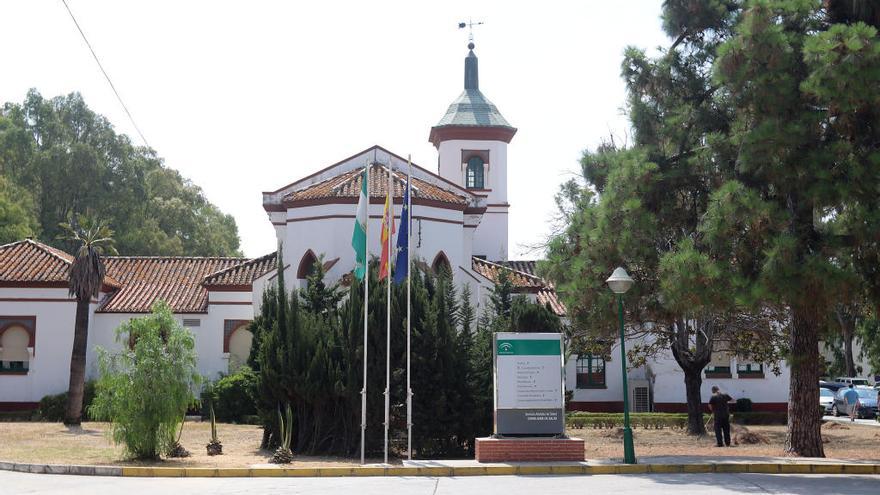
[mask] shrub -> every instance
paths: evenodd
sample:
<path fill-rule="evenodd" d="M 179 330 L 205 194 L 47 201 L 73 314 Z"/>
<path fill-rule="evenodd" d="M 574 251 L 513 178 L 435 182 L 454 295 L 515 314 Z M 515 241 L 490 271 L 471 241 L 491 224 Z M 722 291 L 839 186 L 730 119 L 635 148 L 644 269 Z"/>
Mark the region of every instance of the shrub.
<path fill-rule="evenodd" d="M 92 416 L 112 422 L 110 433 L 114 442 L 123 445 L 130 457 L 151 459 L 170 452 L 176 443 L 176 434 L 187 409 L 195 400 L 193 392 L 199 381 L 193 335 L 175 320 L 168 305 L 162 302 L 155 304 L 151 315 L 130 320 L 116 330 L 117 341 L 121 344 L 118 352 L 112 355 L 104 349 L 98 348 L 100 376 L 97 386 L 97 395 L 90 409 Z"/>
<path fill-rule="evenodd" d="M 737 412 L 732 415 L 732 422 L 737 424 L 748 425 L 772 425 L 787 424 L 787 412 Z"/>
<path fill-rule="evenodd" d="M 213 402 L 217 420 L 224 422 L 231 422 L 242 423 L 245 416 L 251 416 L 257 413 L 255 404 L 256 390 L 258 378 L 255 372 L 250 367 L 244 366 L 232 374 L 224 376 L 215 382 L 208 384 L 204 389 L 201 395 L 202 411 L 203 417 L 207 413 L 208 403 Z"/>
<path fill-rule="evenodd" d="M 48 395 L 42 398 L 39 403 L 38 414 L 39 419 L 43 421 L 55 422 L 59 422 L 63 421 L 66 411 L 68 392 L 64 392 L 60 394 Z M 91 404 L 95 396 L 96 389 L 96 385 L 95 381 L 87 381 L 84 386 L 83 409 L 83 420 L 90 420 L 94 419 L 88 414 L 88 408 Z"/>
<path fill-rule="evenodd" d="M 624 423 L 624 415 L 620 413 L 600 413 L 575 412 L 567 414 L 567 424 L 569 428 L 581 429 L 586 427 L 597 429 L 609 429 L 623 427 Z M 687 426 L 687 414 L 669 413 L 630 413 L 630 426 L 648 429 L 656 429 L 671 428 L 680 429 Z"/>
<path fill-rule="evenodd" d="M 751 412 L 753 407 L 752 402 L 749 398 L 740 398 L 736 400 L 735 411 L 741 413 L 746 412 Z"/>

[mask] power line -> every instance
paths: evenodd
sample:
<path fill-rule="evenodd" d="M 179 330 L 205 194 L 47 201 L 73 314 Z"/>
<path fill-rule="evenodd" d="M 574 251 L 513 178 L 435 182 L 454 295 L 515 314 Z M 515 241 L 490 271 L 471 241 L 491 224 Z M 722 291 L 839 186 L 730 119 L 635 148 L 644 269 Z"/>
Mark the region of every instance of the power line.
<path fill-rule="evenodd" d="M 94 59 L 129 119 L 138 134 L 141 138 L 145 145 L 149 148 L 151 147 L 135 121 L 132 115 L 116 88 L 107 72 L 105 70 L 98 57 L 87 38 L 68 5 L 66 0 L 61 0 L 82 38 L 89 49 Z"/>

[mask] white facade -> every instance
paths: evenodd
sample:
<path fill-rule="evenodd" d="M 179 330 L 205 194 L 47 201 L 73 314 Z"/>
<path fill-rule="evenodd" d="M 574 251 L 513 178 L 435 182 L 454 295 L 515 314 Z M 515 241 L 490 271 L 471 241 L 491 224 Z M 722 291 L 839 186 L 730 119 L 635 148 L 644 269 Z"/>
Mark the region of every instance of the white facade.
<path fill-rule="evenodd" d="M 508 215 L 509 207 L 507 192 L 507 142 L 501 141 L 473 140 L 456 139 L 441 142 L 438 147 L 439 161 L 439 175 L 462 187 L 466 187 L 467 161 L 470 155 L 478 154 L 487 159 L 484 165 L 484 183 L 482 189 L 470 189 L 471 194 L 485 199 L 486 210 L 479 225 L 475 230 L 473 238 L 473 254 L 492 260 L 507 260 L 509 255 L 508 242 Z"/>
<path fill-rule="evenodd" d="M 76 304 L 64 288 L 0 288 L 0 318 L 26 316 L 34 320 L 36 344 L 28 349 L 30 359 L 25 373 L 0 373 L 0 409 L 31 409 L 42 397 L 67 391 L 68 383 Z M 251 321 L 253 316 L 252 292 L 212 292 L 207 313 L 175 313 L 175 318 L 182 323 L 186 320 L 192 323 L 198 320 L 198 326 L 188 327 L 194 333 L 198 363 L 198 372 L 209 379 L 216 379 L 220 374 L 229 372 L 229 353 L 224 351 L 224 324 L 226 320 Z M 97 347 L 118 351 L 120 345 L 116 340 L 116 329 L 131 318 L 142 317 L 143 313 L 96 313 L 97 303 L 91 307 L 86 373 L 89 380 L 97 377 Z"/>
<path fill-rule="evenodd" d="M 411 256 L 431 265 L 437 260 L 447 260 L 457 286 L 469 285 L 478 312 L 484 310 L 494 284 L 488 276 L 474 270 L 474 256 L 504 264 L 509 256 L 508 243 L 507 146 L 516 131 L 478 91 L 475 56 L 470 52 L 464 93 L 452 104 L 441 122 L 432 128 L 430 139 L 438 149 L 438 174 L 414 165 L 411 172 L 431 194 L 419 194 L 413 199 Z M 338 281 L 353 270 L 356 256 L 351 246 L 357 193 L 336 191 L 368 164 L 386 172 L 390 167 L 401 181 L 408 172 L 406 160 L 376 145 L 280 189 L 263 193 L 263 204 L 283 251 L 282 265 L 288 290 L 303 285 L 301 266 L 313 256 L 324 260 L 328 281 Z M 0 320 L 23 316 L 34 321 L 35 345 L 28 347 L 29 359 L 27 372 L 0 372 L 0 409 L 32 406 L 44 396 L 67 390 L 76 303 L 56 283 L 56 288 L 29 288 L 27 284 L 0 287 Z M 264 289 L 276 281 L 277 273 L 274 269 L 238 285 L 229 284 L 224 289 L 207 287 L 207 306 L 203 312 L 174 314 L 195 334 L 199 373 L 211 380 L 237 366 L 249 343 L 246 325 L 259 310 Z M 685 405 L 683 375 L 670 355 L 661 355 L 645 367 L 628 371 L 634 404 L 637 390 L 650 393 L 649 408 L 675 410 Z M 604 367 L 602 387 L 578 388 L 577 358 L 571 358 L 566 365 L 566 387 L 573 392 L 572 405 L 582 409 L 613 410 L 622 402 L 619 351 L 613 347 Z M 789 371 L 785 368 L 779 377 L 766 370 L 763 377 L 712 379 L 703 380 L 703 397 L 708 398 L 710 385 L 717 384 L 735 397 L 746 397 L 772 408 L 787 400 Z M 144 313 L 97 313 L 98 302 L 92 306 L 87 363 L 87 377 L 97 376 L 96 346 L 118 350 L 115 333 L 121 324 Z M 385 198 L 373 196 L 369 208 L 369 256 L 378 257 L 381 250 L 379 238 Z M 481 187 L 468 187 L 467 164 L 472 155 L 479 155 L 484 164 Z M 401 197 L 396 194 L 395 221 L 400 222 Z M 323 196 L 298 196 L 321 187 Z M 538 276 L 522 272 L 517 275 L 534 282 Z M 536 300 L 534 289 L 527 297 Z"/>
<path fill-rule="evenodd" d="M 776 375 L 768 365 L 762 365 L 762 373 L 738 371 L 738 365 L 743 364 L 735 356 L 729 360 L 730 373 L 713 373 L 709 367 L 702 372 L 701 396 L 705 404 L 711 395 L 711 386 L 716 386 L 735 399 L 746 398 L 751 399 L 755 411 L 786 411 L 790 373 L 786 363 L 780 363 L 780 374 Z M 630 406 L 635 410 L 638 402 L 637 389 L 644 388 L 647 395 L 647 410 L 661 412 L 686 412 L 686 392 L 683 372 L 668 350 L 650 358 L 645 366 L 629 369 L 627 373 Z M 621 356 L 619 344 L 615 344 L 604 358 L 604 374 L 603 385 L 584 385 L 577 375 L 577 356 L 571 356 L 566 363 L 566 389 L 572 392 L 570 407 L 575 410 L 598 411 L 623 411 Z M 629 347 L 637 342 L 628 342 Z"/>

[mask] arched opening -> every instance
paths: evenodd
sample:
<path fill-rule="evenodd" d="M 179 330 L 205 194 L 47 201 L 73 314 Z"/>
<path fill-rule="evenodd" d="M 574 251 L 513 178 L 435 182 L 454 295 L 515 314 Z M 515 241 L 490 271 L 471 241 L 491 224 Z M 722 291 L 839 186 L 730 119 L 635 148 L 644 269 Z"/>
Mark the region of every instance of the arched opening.
<path fill-rule="evenodd" d="M 318 259 L 310 248 L 303 256 L 297 270 L 297 279 L 305 280 L 315 272 Z"/>
<path fill-rule="evenodd" d="M 20 372 L 29 370 L 29 357 L 28 347 L 30 340 L 30 335 L 26 329 L 20 326 L 12 326 L 5 329 L 0 336 L 0 372 Z"/>
<path fill-rule="evenodd" d="M 432 263 L 431 268 L 434 274 L 439 276 L 442 275 L 451 275 L 452 273 L 451 265 L 448 259 L 444 253 L 441 250 L 435 257 Z"/>
<path fill-rule="evenodd" d="M 231 374 L 242 366 L 246 364 L 251 351 L 253 337 L 253 333 L 248 329 L 248 325 L 241 325 L 233 331 L 229 338 L 228 348 L 229 350 L 229 363 L 228 367 Z"/>
<path fill-rule="evenodd" d="M 479 156 L 472 156 L 467 160 L 466 179 L 466 187 L 470 189 L 485 189 L 484 172 L 484 160 Z"/>

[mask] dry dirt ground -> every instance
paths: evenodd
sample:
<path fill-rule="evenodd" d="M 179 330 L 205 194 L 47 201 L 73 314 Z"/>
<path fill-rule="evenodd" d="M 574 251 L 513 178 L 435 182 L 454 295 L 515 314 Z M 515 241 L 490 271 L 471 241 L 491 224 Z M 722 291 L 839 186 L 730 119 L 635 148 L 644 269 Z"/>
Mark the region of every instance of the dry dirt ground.
<path fill-rule="evenodd" d="M 757 440 L 766 440 L 768 443 L 746 444 L 741 441 L 730 448 L 717 448 L 713 430 L 703 437 L 690 437 L 681 430 L 666 429 L 656 430 L 634 428 L 634 444 L 637 456 L 765 456 L 780 457 L 785 456 L 783 449 L 786 426 L 746 426 L 732 425 L 732 438 L 741 440 L 746 432 L 757 434 Z M 841 424 L 828 422 L 822 426 L 825 456 L 829 458 L 861 460 L 880 460 L 880 427 Z M 587 459 L 623 458 L 622 430 L 583 429 L 568 431 L 570 436 L 584 438 Z"/>
<path fill-rule="evenodd" d="M 218 437 L 223 445 L 223 455 L 207 456 L 205 447 L 210 439 L 210 422 L 186 422 L 180 442 L 192 455 L 186 458 L 167 459 L 158 463 L 130 461 L 125 460 L 123 449 L 114 445 L 106 433 L 108 423 L 83 423 L 81 430 L 69 429 L 60 423 L 16 422 L 0 423 L 0 460 L 9 461 L 53 464 L 116 465 L 154 465 L 188 467 L 246 467 L 250 465 L 267 463 L 273 453 L 259 450 L 262 433 L 261 427 L 246 425 L 218 424 Z M 298 456 L 292 467 L 339 466 L 359 464 L 359 460 L 322 457 Z"/>
<path fill-rule="evenodd" d="M 106 434 L 107 423 L 84 423 L 81 430 L 71 430 L 58 423 L 14 422 L 0 423 L 0 460 L 51 464 L 128 465 L 146 464 L 168 466 L 211 467 L 246 467 L 250 465 L 267 463 L 272 453 L 258 450 L 262 431 L 258 426 L 218 424 L 218 436 L 222 443 L 224 454 L 220 456 L 207 456 L 205 446 L 210 436 L 210 423 L 187 423 L 180 442 L 193 456 L 182 459 L 169 459 L 154 463 L 143 463 L 125 460 L 123 450 L 112 443 Z M 643 457 L 652 456 L 783 456 L 784 426 L 750 426 L 747 431 L 766 439 L 769 443 L 741 444 L 731 448 L 716 448 L 712 434 L 701 438 L 689 437 L 680 430 L 665 429 L 659 430 L 634 429 L 634 437 L 637 456 Z M 830 458 L 880 461 L 880 428 L 876 427 L 827 423 L 823 427 L 826 456 Z M 570 436 L 585 438 L 587 459 L 611 459 L 623 457 L 620 430 L 583 429 L 569 431 Z M 359 460 L 330 457 L 296 456 L 293 467 L 340 466 L 357 464 Z M 734 426 L 734 434 L 743 432 L 742 427 Z"/>

